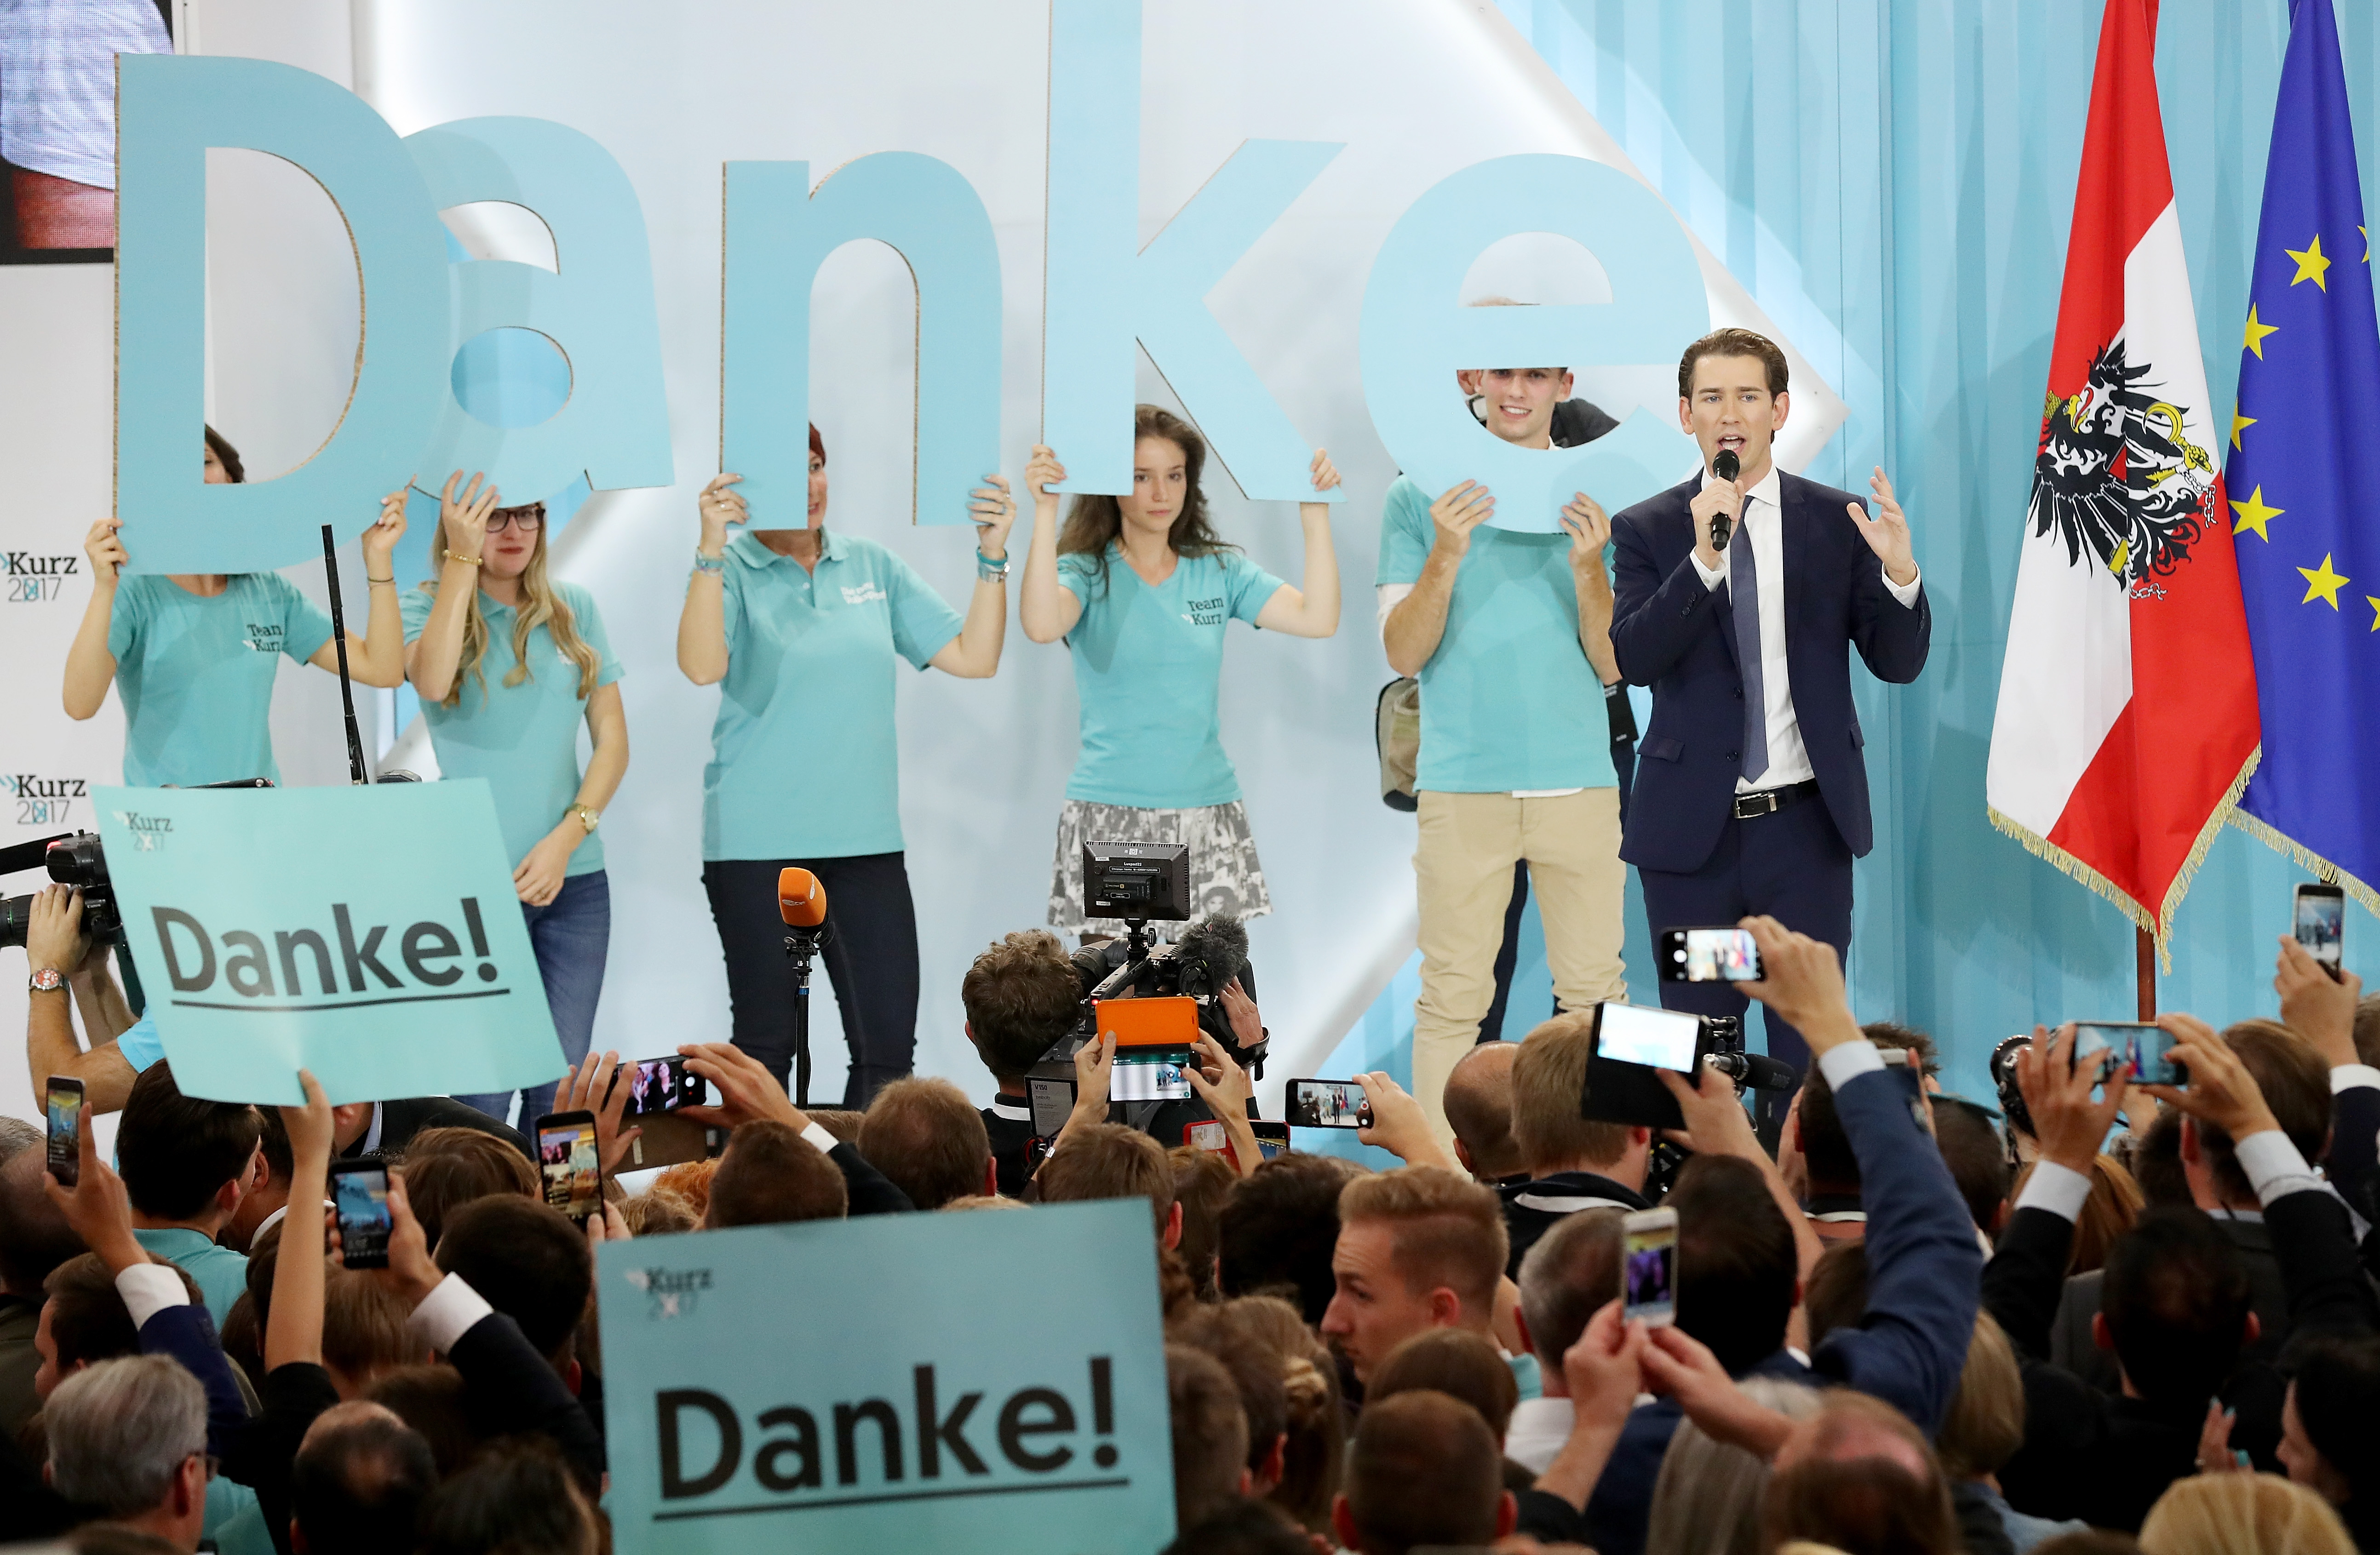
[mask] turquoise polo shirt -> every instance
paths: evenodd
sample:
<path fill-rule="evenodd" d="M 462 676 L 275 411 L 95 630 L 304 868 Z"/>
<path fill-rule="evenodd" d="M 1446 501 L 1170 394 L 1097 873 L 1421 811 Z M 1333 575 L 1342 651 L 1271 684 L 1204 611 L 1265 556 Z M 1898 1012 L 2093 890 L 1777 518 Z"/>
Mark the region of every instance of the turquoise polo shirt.
<path fill-rule="evenodd" d="M 183 1228 L 168 1228 L 152 1230 L 134 1229 L 133 1237 L 150 1255 L 170 1260 L 187 1273 L 199 1287 L 202 1300 L 220 1332 L 238 1297 L 245 1293 L 249 1259 L 245 1255 L 225 1248 L 199 1232 Z"/>
<path fill-rule="evenodd" d="M 123 779 L 128 786 L 192 785 L 261 776 L 280 782 L 270 738 L 269 710 L 280 655 L 304 662 L 332 638 L 331 620 L 286 579 L 272 572 L 231 576 L 223 595 L 199 598 L 160 574 L 124 577 L 113 602 L 107 647 L 117 662 L 116 684 L 128 721 Z"/>
<path fill-rule="evenodd" d="M 722 619 L 730 656 L 705 776 L 703 858 L 708 861 L 852 856 L 902 851 L 894 702 L 897 659 L 920 670 L 960 632 L 963 618 L 903 559 L 873 541 L 828 529 L 814 573 L 744 531 L 727 542 Z"/>
<path fill-rule="evenodd" d="M 1525 791 L 1616 786 L 1602 686 L 1582 647 L 1567 534 L 1524 533 L 1483 525 L 1475 529 L 1458 570 L 1439 649 L 1420 671 L 1422 721 L 1416 790 L 1451 793 Z M 1400 476 L 1387 493 L 1376 583 L 1410 586 L 1419 580 L 1434 540 L 1429 500 L 1409 478 Z"/>
<path fill-rule="evenodd" d="M 1283 583 L 1234 551 L 1179 559 L 1166 581 L 1152 588 L 1142 580 L 1111 542 L 1102 581 L 1098 558 L 1077 552 L 1059 558 L 1059 581 L 1081 601 L 1081 615 L 1066 639 L 1073 659 L 1080 707 L 1080 753 L 1066 792 L 1068 798 L 1143 808 L 1182 808 L 1231 803 L 1242 794 L 1220 737 L 1219 685 L 1226 625 L 1233 618 L 1252 623 Z"/>
<path fill-rule="evenodd" d="M 576 799 L 583 775 L 577 760 L 577 736 L 588 705 L 579 696 L 580 667 L 555 645 L 548 624 L 536 626 L 527 639 L 528 676 L 517 686 L 504 684 L 517 663 L 512 643 L 518 611 L 480 594 L 479 601 L 488 630 L 479 674 L 462 672 L 459 701 L 454 708 L 423 700 L 421 710 L 443 777 L 487 780 L 509 860 L 514 867 L 561 821 Z M 623 669 L 611 652 L 594 601 L 587 589 L 572 582 L 551 585 L 560 602 L 568 607 L 576 631 L 599 658 L 598 686 L 620 680 Z M 430 590 L 417 587 L 401 601 L 406 642 L 414 643 L 425 628 L 436 601 Z M 565 877 L 586 876 L 604 869 L 601 837 L 591 833 L 573 851 Z"/>

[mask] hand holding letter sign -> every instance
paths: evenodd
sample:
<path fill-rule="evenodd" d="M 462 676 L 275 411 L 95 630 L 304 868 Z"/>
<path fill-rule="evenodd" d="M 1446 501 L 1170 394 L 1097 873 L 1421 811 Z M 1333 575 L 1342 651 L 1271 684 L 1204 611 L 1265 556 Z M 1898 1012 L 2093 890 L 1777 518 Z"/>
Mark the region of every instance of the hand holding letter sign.
<path fill-rule="evenodd" d="M 965 1549 L 978 1555 L 1161 1548 L 1173 1535 L 1172 1476 L 1153 1234 L 1146 1209 L 1119 1201 L 1044 1207 L 1026 1217 L 917 1215 L 751 1228 L 600 1245 L 596 1280 L 605 1346 L 607 1432 L 615 1465 L 611 1491 L 615 1547 L 624 1554 L 797 1549 L 818 1552 Z M 1032 1281 L 918 1280 L 918 1269 L 1065 1267 L 1077 1272 L 1064 1323 L 1049 1325 L 1046 1294 Z M 721 1333 L 777 1334 L 767 1345 L 721 1345 Z"/>
<path fill-rule="evenodd" d="M 104 852 L 166 1055 L 186 1095 L 285 1106 L 301 1102 L 295 1072 L 312 1070 L 334 1102 L 520 1087 L 550 1080 L 565 1067 L 484 782 L 463 780 L 427 784 L 233 791 L 103 788 L 96 791 Z"/>

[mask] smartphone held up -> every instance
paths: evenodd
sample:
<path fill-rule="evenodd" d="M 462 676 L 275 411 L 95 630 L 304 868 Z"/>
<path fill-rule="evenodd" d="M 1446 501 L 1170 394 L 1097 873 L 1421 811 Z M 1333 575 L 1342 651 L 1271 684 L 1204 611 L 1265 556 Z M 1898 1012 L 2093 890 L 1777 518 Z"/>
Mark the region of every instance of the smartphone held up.
<path fill-rule="evenodd" d="M 393 1219 L 389 1204 L 389 1178 L 383 1163 L 343 1163 L 333 1168 L 330 1189 L 339 1233 L 342 1262 L 348 1269 L 386 1268 Z"/>
<path fill-rule="evenodd" d="M 600 1212 L 602 1201 L 601 1173 L 594 1114 L 584 1110 L 544 1115 L 536 1122 L 536 1141 L 539 1169 L 546 1203 L 579 1224 Z"/>
<path fill-rule="evenodd" d="M 2292 931 L 2295 939 L 2336 980 L 2341 974 L 2345 913 L 2343 888 L 2338 885 L 2300 884 L 2293 893 Z"/>
<path fill-rule="evenodd" d="M 45 1167 L 62 1187 L 72 1188 L 79 1184 L 80 1117 L 85 1097 L 84 1082 L 72 1077 L 53 1075 L 46 1082 L 44 1100 L 46 1129 Z"/>

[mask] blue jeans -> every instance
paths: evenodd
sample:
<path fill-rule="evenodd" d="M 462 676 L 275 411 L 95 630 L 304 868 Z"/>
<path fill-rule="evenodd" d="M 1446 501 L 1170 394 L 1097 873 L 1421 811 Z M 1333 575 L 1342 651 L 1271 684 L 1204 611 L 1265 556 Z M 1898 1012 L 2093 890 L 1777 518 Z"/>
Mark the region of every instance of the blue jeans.
<path fill-rule="evenodd" d="M 606 871 L 567 878 L 552 901 L 544 906 L 521 905 L 556 1033 L 568 1066 L 575 1070 L 589 1050 L 607 959 L 612 914 Z M 556 1084 L 551 1081 L 522 1089 L 518 1127 L 526 1134 L 540 1116 L 553 1111 Z M 506 1121 L 516 1093 L 509 1091 L 455 1098 L 500 1121 Z"/>

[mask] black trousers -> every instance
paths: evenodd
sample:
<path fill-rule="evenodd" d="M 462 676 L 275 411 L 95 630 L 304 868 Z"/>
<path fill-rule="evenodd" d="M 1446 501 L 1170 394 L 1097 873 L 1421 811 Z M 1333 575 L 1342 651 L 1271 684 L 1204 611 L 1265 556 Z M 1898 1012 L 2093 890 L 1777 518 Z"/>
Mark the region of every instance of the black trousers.
<path fill-rule="evenodd" d="M 1726 821 L 1718 845 L 1700 869 L 1682 874 L 1638 870 L 1651 929 L 1657 937 L 1666 928 L 1730 925 L 1749 914 L 1770 914 L 1793 929 L 1831 945 L 1847 966 L 1853 904 L 1853 858 L 1820 797 L 1813 796 L 1767 816 Z M 1702 1014 L 1743 1014 L 1749 1002 L 1730 982 L 1659 982 L 1663 1006 Z M 1810 1060 L 1801 1034 L 1771 1012 L 1765 1017 L 1768 1054 L 1802 1071 Z"/>
<path fill-rule="evenodd" d="M 914 905 L 902 852 L 832 858 L 711 861 L 703 866 L 703 880 L 724 954 L 731 1000 L 734 1042 L 785 1083 L 794 1060 L 795 980 L 783 947 L 784 929 L 777 905 L 777 882 L 782 869 L 796 865 L 816 873 L 827 895 L 830 935 L 819 954 L 841 1012 L 850 1066 L 842 1106 L 863 1109 L 880 1087 L 912 1072 L 919 982 L 918 950 Z"/>

